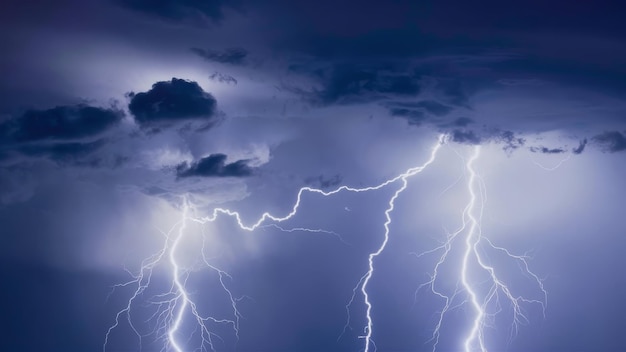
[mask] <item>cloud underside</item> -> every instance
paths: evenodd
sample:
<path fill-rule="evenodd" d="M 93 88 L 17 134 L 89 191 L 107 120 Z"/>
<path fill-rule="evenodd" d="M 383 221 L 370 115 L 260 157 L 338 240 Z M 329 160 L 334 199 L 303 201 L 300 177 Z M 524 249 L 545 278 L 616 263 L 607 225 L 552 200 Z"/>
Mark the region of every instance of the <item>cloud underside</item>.
<path fill-rule="evenodd" d="M 69 140 L 97 136 L 120 122 L 124 115 L 121 111 L 111 108 L 101 108 L 81 104 L 74 106 L 59 106 L 45 110 L 28 110 L 20 116 L 1 125 L 0 130 L 4 137 L 17 142 L 29 142 L 51 140 Z"/>
<path fill-rule="evenodd" d="M 192 163 L 183 162 L 176 167 L 176 174 L 178 178 L 197 177 L 245 177 L 253 175 L 254 169 L 249 164 L 250 160 L 240 160 L 230 163 L 226 163 L 227 156 L 224 154 L 213 154 Z"/>
<path fill-rule="evenodd" d="M 95 164 L 97 160 L 86 161 L 85 158 L 98 150 L 106 144 L 106 138 L 102 136 L 121 122 L 125 114 L 116 108 L 103 108 L 80 104 L 71 106 L 59 106 L 45 110 L 27 110 L 21 115 L 0 125 L 0 133 L 2 141 L 0 145 L 0 159 L 8 159 L 16 155 L 49 159 L 60 164 Z"/>
<path fill-rule="evenodd" d="M 610 131 L 594 136 L 592 139 L 601 146 L 602 149 L 607 152 L 615 152 L 626 151 L 626 138 L 625 134 L 618 131 Z"/>

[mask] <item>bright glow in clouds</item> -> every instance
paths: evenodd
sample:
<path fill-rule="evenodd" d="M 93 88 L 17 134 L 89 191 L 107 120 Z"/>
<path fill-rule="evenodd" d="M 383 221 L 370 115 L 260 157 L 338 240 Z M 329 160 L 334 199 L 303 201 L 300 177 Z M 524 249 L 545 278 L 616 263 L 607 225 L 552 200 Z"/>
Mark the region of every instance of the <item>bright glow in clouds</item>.
<path fill-rule="evenodd" d="M 189 223 L 205 224 L 216 221 L 222 215 L 234 218 L 241 230 L 254 231 L 259 228 L 271 227 L 288 232 L 298 231 L 337 234 L 333 232 L 315 228 L 284 228 L 278 224 L 293 218 L 298 213 L 303 193 L 312 193 L 326 197 L 342 192 L 367 192 L 393 186 L 397 187 L 389 199 L 384 214 L 384 231 L 383 238 L 376 250 L 368 255 L 368 268 L 353 290 L 353 294 L 346 308 L 348 312 L 356 297 L 357 291 L 362 294 L 366 310 L 363 334 L 357 337 L 364 340 L 364 352 L 372 352 L 377 349 L 373 339 L 375 329 L 372 300 L 368 290 L 370 282 L 376 271 L 376 259 L 385 249 L 390 238 L 390 227 L 397 200 L 407 188 L 411 177 L 420 173 L 436 161 L 438 151 L 448 139 L 442 135 L 433 147 L 429 158 L 422 165 L 408 169 L 404 173 L 373 186 L 358 188 L 342 186 L 330 192 L 305 186 L 299 190 L 295 204 L 285 216 L 278 216 L 265 212 L 253 223 L 245 224 L 237 211 L 216 207 L 209 216 L 197 216 L 197 208 L 191 203 L 189 195 L 182 196 L 181 219 L 170 231 L 164 234 L 165 242 L 159 251 L 142 262 L 139 273 L 132 276 L 131 280 L 115 287 L 133 287 L 133 291 L 125 306 L 117 314 L 114 323 L 107 332 L 103 348 L 105 352 L 115 331 L 121 329 L 123 318 L 138 339 L 139 349 L 143 348 L 145 336 L 154 335 L 157 341 L 162 341 L 162 351 L 186 352 L 191 340 L 199 342 L 190 351 L 215 351 L 214 340 L 223 338 L 210 328 L 215 324 L 224 324 L 230 326 L 238 340 L 240 313 L 236 304 L 246 297 L 234 297 L 227 284 L 231 278 L 229 274 L 211 264 L 204 254 L 204 241 L 200 251 L 202 255 L 201 266 L 217 274 L 223 291 L 230 301 L 232 315 L 228 319 L 202 315 L 189 290 L 187 283 L 192 269 L 181 264 L 180 246 L 185 242 Z M 427 288 L 443 302 L 430 340 L 434 352 L 437 348 L 443 326 L 450 311 L 460 308 L 472 309 L 472 317 L 463 336 L 457 336 L 465 352 L 488 350 L 488 342 L 485 338 L 485 328 L 494 323 L 496 315 L 508 309 L 512 310 L 511 333 L 515 334 L 521 324 L 529 321 L 523 310 L 525 304 L 538 304 L 545 313 L 547 294 L 539 277 L 530 271 L 526 256 L 514 254 L 490 241 L 481 231 L 481 219 L 486 199 L 484 183 L 474 168 L 474 163 L 480 155 L 480 147 L 476 146 L 465 164 L 467 187 L 470 197 L 462 212 L 462 223 L 459 229 L 448 235 L 442 245 L 422 253 L 418 257 L 433 255 L 439 253 L 429 280 L 417 289 Z M 507 260 L 512 261 L 541 292 L 541 299 L 527 299 L 515 293 L 506 283 L 501 270 L 493 258 L 503 255 Z M 169 291 L 156 293 L 146 302 L 139 302 L 151 287 L 155 267 L 164 262 L 170 270 Z M 133 322 L 132 315 L 138 304 L 148 303 L 153 310 L 148 323 L 152 328 L 146 333 Z M 458 270 L 453 278 L 443 278 L 440 268 L 456 256 L 458 260 Z M 454 292 L 446 292 L 438 286 L 443 279 L 457 282 Z M 186 324 L 192 320 L 194 327 L 188 331 Z"/>

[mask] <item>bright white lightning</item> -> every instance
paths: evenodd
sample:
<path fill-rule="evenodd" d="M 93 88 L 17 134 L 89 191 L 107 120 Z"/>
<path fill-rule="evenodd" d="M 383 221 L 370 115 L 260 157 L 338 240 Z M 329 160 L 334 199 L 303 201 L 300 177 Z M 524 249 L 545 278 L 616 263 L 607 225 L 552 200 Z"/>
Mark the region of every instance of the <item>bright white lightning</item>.
<path fill-rule="evenodd" d="M 417 255 L 419 257 L 441 252 L 428 281 L 420 286 L 417 291 L 427 286 L 433 294 L 444 300 L 443 308 L 440 310 L 436 324 L 430 340 L 433 344 L 432 350 L 436 351 L 440 338 L 440 334 L 445 315 L 453 309 L 469 304 L 474 312 L 473 319 L 463 341 L 463 351 L 468 352 L 477 351 L 484 352 L 488 350 L 485 340 L 485 327 L 489 327 L 489 320 L 502 310 L 501 306 L 503 301 L 509 303 L 513 314 L 511 331 L 512 335 L 517 333 L 520 324 L 528 322 L 528 318 L 522 308 L 522 304 L 539 304 L 545 317 L 545 309 L 547 302 L 547 293 L 540 278 L 530 270 L 527 256 L 514 255 L 505 248 L 494 245 L 482 232 L 481 221 L 486 198 L 484 183 L 473 167 L 480 154 L 480 146 L 475 146 L 472 155 L 466 162 L 466 171 L 469 175 L 467 182 L 467 187 L 470 198 L 462 214 L 462 223 L 459 229 L 448 235 L 442 245 Z M 495 268 L 490 264 L 485 254 L 485 248 L 501 253 L 516 263 L 522 272 L 536 287 L 541 294 L 541 299 L 529 299 L 515 295 L 509 287 L 498 275 Z M 441 275 L 440 271 L 443 264 L 447 262 L 453 250 L 460 240 L 463 251 L 459 271 L 459 278 L 456 288 L 452 294 L 446 294 L 436 287 Z M 475 282 L 469 277 L 477 271 L 487 273 L 488 292 L 481 294 L 479 288 L 485 281 Z M 488 309 L 492 304 L 499 308 L 493 314 Z"/>
<path fill-rule="evenodd" d="M 203 265 L 218 274 L 222 288 L 230 300 L 234 319 L 221 319 L 201 316 L 185 285 L 191 270 L 181 267 L 177 259 L 177 250 L 185 236 L 185 231 L 189 221 L 204 224 L 216 221 L 220 215 L 226 215 L 235 219 L 238 226 L 244 231 L 254 231 L 260 228 L 272 227 L 285 232 L 299 231 L 330 234 L 336 236 L 345 243 L 339 234 L 321 229 L 298 228 L 283 228 L 279 224 L 292 218 L 298 213 L 303 193 L 314 193 L 326 197 L 342 192 L 370 192 L 400 182 L 400 186 L 389 199 L 385 214 L 383 241 L 377 249 L 368 255 L 368 269 L 354 288 L 352 296 L 346 308 L 348 315 L 347 329 L 350 323 L 349 308 L 360 288 L 366 308 L 366 324 L 360 338 L 364 340 L 364 351 L 377 350 L 373 340 L 372 303 L 367 289 L 375 271 L 374 261 L 385 249 L 390 237 L 391 215 L 395 208 L 395 201 L 407 187 L 409 178 L 421 172 L 435 161 L 436 155 L 446 138 L 442 135 L 432 149 L 429 159 L 420 166 L 411 168 L 399 175 L 374 186 L 359 188 L 342 186 L 330 192 L 305 186 L 299 190 L 294 204 L 289 213 L 281 217 L 265 212 L 253 223 L 245 224 L 237 211 L 216 207 L 209 216 L 201 217 L 191 216 L 190 211 L 195 209 L 184 196 L 181 221 L 165 235 L 166 239 L 164 246 L 160 251 L 142 262 L 140 272 L 132 280 L 116 287 L 134 286 L 135 290 L 124 308 L 116 315 L 115 324 L 108 329 L 103 348 L 106 352 L 109 336 L 120 324 L 120 319 L 125 317 L 134 333 L 139 337 L 139 349 L 141 350 L 143 336 L 131 321 L 131 311 L 136 302 L 149 286 L 154 268 L 167 258 L 172 280 L 170 291 L 157 296 L 151 303 L 157 308 L 153 316 L 157 321 L 153 333 L 165 341 L 162 351 L 184 352 L 185 345 L 179 340 L 181 327 L 187 313 L 196 321 L 196 330 L 192 335 L 199 332 L 201 339 L 200 346 L 194 350 L 202 352 L 214 350 L 213 338 L 221 338 L 209 330 L 208 322 L 230 324 L 238 339 L 240 314 L 236 304 L 242 298 L 235 298 L 226 285 L 225 278 L 232 279 L 229 274 L 211 265 L 202 250 Z M 501 294 L 512 305 L 514 313 L 513 324 L 514 330 L 527 319 L 521 308 L 521 303 L 538 303 L 544 310 L 547 296 L 541 280 L 529 270 L 527 256 L 518 256 L 501 247 L 496 246 L 481 234 L 480 223 L 485 200 L 483 183 L 473 168 L 474 161 L 479 157 L 480 147 L 476 146 L 471 158 L 467 160 L 466 167 L 469 177 L 467 185 L 471 199 L 463 211 L 462 225 L 458 230 L 448 235 L 444 244 L 417 256 L 433 254 L 442 251 L 431 275 L 431 279 L 420 287 L 429 287 L 432 293 L 445 300 L 431 339 L 435 351 L 446 312 L 469 303 L 476 314 L 464 340 L 464 352 L 478 351 L 487 352 L 483 329 L 488 325 L 487 318 L 496 314 L 487 311 L 487 307 L 495 302 L 499 306 Z M 518 263 L 520 267 L 539 287 L 543 295 L 543 300 L 531 300 L 515 296 L 498 276 L 481 253 L 483 246 L 499 251 Z M 458 238 L 464 236 L 465 247 L 459 274 L 457 288 L 453 294 L 447 295 L 437 289 L 436 284 L 439 278 L 439 269 L 447 259 Z M 481 295 L 469 276 L 471 263 L 477 266 L 489 275 L 492 286 L 486 294 Z M 467 297 L 458 303 L 458 297 Z M 171 235 L 176 227 L 176 235 Z"/>
<path fill-rule="evenodd" d="M 383 252 L 389 239 L 389 227 L 395 200 L 406 188 L 408 183 L 407 179 L 421 172 L 435 161 L 437 152 L 445 141 L 445 136 L 441 135 L 431 151 L 430 157 L 423 165 L 411 168 L 399 175 L 374 186 L 359 188 L 343 186 L 331 191 L 326 191 L 309 187 L 303 187 L 298 191 L 295 204 L 287 215 L 281 217 L 265 212 L 255 223 L 245 225 L 239 212 L 223 208 L 215 208 L 210 216 L 202 217 L 193 217 L 189 215 L 190 207 L 188 197 L 184 197 L 183 204 L 182 218 L 178 225 L 178 234 L 172 239 L 169 232 L 164 247 L 157 253 L 142 262 L 140 273 L 133 276 L 133 280 L 115 287 L 137 286 L 124 309 L 117 313 L 115 322 L 107 332 L 103 349 L 106 352 L 110 334 L 120 325 L 120 317 L 125 316 L 132 330 L 139 337 L 139 347 L 141 351 L 143 336 L 131 321 L 131 310 L 134 303 L 150 284 L 153 269 L 167 255 L 172 274 L 172 286 L 170 292 L 158 296 L 159 300 L 151 303 L 157 305 L 157 333 L 162 332 L 167 341 L 162 350 L 167 351 L 183 352 L 183 348 L 178 340 L 178 333 L 186 313 L 190 312 L 196 323 L 203 343 L 195 350 L 202 351 L 214 350 L 212 338 L 216 335 L 210 331 L 205 323 L 209 320 L 216 323 L 228 323 L 232 325 L 238 337 L 240 314 L 236 306 L 237 301 L 221 279 L 228 274 L 210 265 L 203 252 L 204 265 L 219 274 L 222 287 L 230 298 L 235 317 L 233 320 L 202 317 L 186 289 L 185 282 L 189 275 L 189 271 L 180 267 L 176 258 L 177 249 L 183 239 L 188 220 L 203 224 L 216 221 L 220 215 L 226 215 L 234 218 L 242 230 L 251 231 L 265 227 L 273 227 L 286 232 L 302 231 L 307 232 L 333 234 L 345 243 L 339 235 L 333 232 L 320 229 L 296 228 L 288 229 L 282 228 L 278 224 L 293 218 L 297 213 L 301 203 L 302 196 L 305 192 L 317 194 L 327 197 L 344 191 L 358 193 L 379 190 L 401 180 L 402 184 L 389 201 L 389 205 L 385 212 L 384 239 L 379 248 L 368 256 L 368 270 L 359 283 L 365 301 L 367 322 L 364 335 L 366 352 L 373 343 L 371 339 L 373 324 L 371 313 L 372 306 L 367 290 L 367 286 L 374 272 L 374 259 Z"/>
<path fill-rule="evenodd" d="M 208 328 L 207 322 L 231 325 L 237 337 L 239 330 L 239 320 L 241 316 L 235 304 L 242 298 L 235 298 L 232 293 L 227 287 L 224 278 L 231 275 L 210 264 L 202 251 L 203 262 L 205 266 L 218 274 L 220 283 L 224 292 L 228 295 L 233 311 L 234 319 L 221 319 L 201 316 L 197 306 L 186 289 L 186 282 L 190 274 L 190 269 L 182 268 L 177 261 L 177 252 L 185 237 L 185 231 L 190 218 L 189 213 L 193 208 L 184 197 L 183 201 L 181 220 L 173 226 L 168 233 L 164 233 L 166 240 L 161 250 L 143 261 L 139 273 L 135 275 L 131 273 L 132 280 L 115 286 L 117 288 L 134 286 L 135 290 L 124 308 L 116 314 L 115 323 L 108 329 L 102 351 L 107 352 L 110 335 L 121 323 L 120 319 L 124 316 L 133 333 L 137 335 L 139 342 L 139 351 L 143 350 L 143 339 L 148 335 L 155 335 L 166 342 L 161 350 L 168 351 L 183 352 L 184 348 L 178 338 L 180 328 L 187 313 L 191 314 L 196 323 L 196 329 L 194 333 L 199 333 L 202 343 L 196 351 L 205 352 L 209 350 L 214 350 L 214 338 L 222 339 Z M 156 309 L 149 320 L 157 320 L 154 329 L 145 334 L 140 333 L 139 329 L 132 320 L 132 309 L 136 300 L 140 298 L 150 286 L 154 270 L 162 261 L 166 261 L 171 271 L 171 283 L 170 290 L 152 297 L 148 303 Z"/>

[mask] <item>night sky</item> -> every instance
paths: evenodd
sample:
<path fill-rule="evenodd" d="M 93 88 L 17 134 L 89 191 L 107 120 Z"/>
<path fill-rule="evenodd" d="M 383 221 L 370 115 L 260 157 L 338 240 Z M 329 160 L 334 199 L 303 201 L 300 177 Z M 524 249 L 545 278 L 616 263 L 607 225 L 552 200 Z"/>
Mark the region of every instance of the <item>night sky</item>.
<path fill-rule="evenodd" d="M 386 351 L 625 351 L 626 243 L 626 7 L 618 1 L 304 0 L 31 0 L 7 0 L 0 5 L 0 257 L 0 350 L 45 352 L 211 351 L 269 352 Z M 281 218 L 298 211 L 283 222 L 267 219 L 252 231 L 240 228 L 235 217 L 214 210 L 236 211 L 243 225 L 251 226 L 266 212 Z M 479 313 L 471 298 L 475 295 L 486 315 L 479 321 L 480 336 L 464 346 Z M 396 179 L 387 185 L 365 192 L 337 191 L 342 185 L 363 190 Z M 422 171 L 401 179 L 406 170 L 426 164 Z M 367 330 L 367 302 L 373 327 Z"/>

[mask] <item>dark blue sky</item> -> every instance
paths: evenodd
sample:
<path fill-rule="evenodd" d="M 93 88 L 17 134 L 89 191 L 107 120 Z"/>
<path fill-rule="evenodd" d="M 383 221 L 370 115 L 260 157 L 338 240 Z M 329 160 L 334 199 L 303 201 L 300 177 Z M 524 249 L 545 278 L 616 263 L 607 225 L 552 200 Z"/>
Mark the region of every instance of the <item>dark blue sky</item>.
<path fill-rule="evenodd" d="M 622 329 L 626 295 L 624 211 L 626 163 L 626 8 L 619 1 L 401 1 L 105 0 L 7 1 L 0 12 L 0 219 L 3 244 L 0 248 L 2 351 L 102 351 L 108 329 L 121 321 L 110 333 L 106 351 L 197 351 L 211 339 L 215 351 L 432 351 L 439 335 L 436 351 L 625 351 Z M 217 207 L 238 212 L 244 224 L 253 224 L 265 211 L 282 218 L 292 210 L 301 186 L 331 191 L 343 185 L 359 188 L 377 185 L 427 161 L 442 134 L 446 142 L 425 170 L 406 179 L 408 188 L 392 198 L 403 185 L 402 179 L 374 191 L 327 195 L 304 192 L 297 214 L 285 222 L 267 220 L 252 232 L 240 229 L 232 216 L 206 220 Z M 197 329 L 190 301 L 200 316 L 236 321 L 231 323 L 206 322 L 204 336 Z M 136 283 L 111 289 L 143 273 L 150 284 L 136 292 Z M 482 335 L 463 346 L 477 320 Z M 386 209 L 395 198 L 386 243 Z M 370 302 L 373 328 L 368 336 L 366 302 Z M 473 294 L 487 315 L 478 321 Z M 447 296 L 449 307 L 434 335 Z M 363 286 L 371 257 L 375 269 Z M 122 311 L 130 302 L 130 318 Z M 516 316 L 512 299 L 520 303 Z"/>

